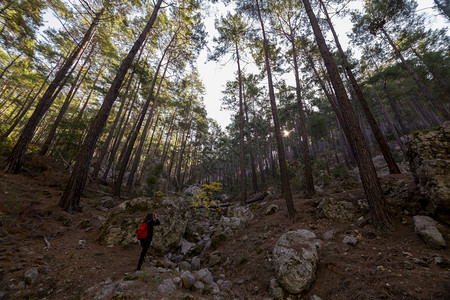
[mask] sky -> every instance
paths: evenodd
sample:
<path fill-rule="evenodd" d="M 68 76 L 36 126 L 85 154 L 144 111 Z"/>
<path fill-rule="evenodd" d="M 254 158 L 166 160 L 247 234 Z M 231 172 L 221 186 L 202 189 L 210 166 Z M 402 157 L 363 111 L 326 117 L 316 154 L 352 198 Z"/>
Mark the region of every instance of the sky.
<path fill-rule="evenodd" d="M 226 81 L 233 80 L 236 76 L 236 71 L 237 67 L 235 61 L 224 59 L 218 63 L 207 60 L 207 50 L 203 50 L 198 60 L 198 67 L 199 73 L 205 87 L 204 103 L 209 117 L 215 119 L 223 129 L 230 124 L 231 111 L 221 109 L 222 92 L 225 88 Z M 433 0 L 417 0 L 419 12 L 424 12 L 429 14 L 429 26 L 433 28 L 441 28 L 450 25 L 436 10 L 432 9 L 434 5 Z M 212 41 L 212 39 L 217 33 L 214 27 L 214 19 L 219 18 L 221 14 L 226 14 L 227 10 L 221 3 L 212 7 L 212 10 L 204 21 L 206 30 L 209 36 L 207 41 Z M 349 39 L 346 34 L 351 32 L 352 24 L 349 19 L 339 19 L 333 18 L 332 20 L 341 42 L 345 50 L 349 45 Z M 213 46 L 212 42 L 207 44 L 210 48 Z"/>
<path fill-rule="evenodd" d="M 222 97 L 222 92 L 227 81 L 233 80 L 236 76 L 235 73 L 237 66 L 234 61 L 227 61 L 226 58 L 219 62 L 207 61 L 207 48 L 201 51 L 200 56 L 197 61 L 199 73 L 205 88 L 204 104 L 208 114 L 208 117 L 216 120 L 223 130 L 230 122 L 231 112 L 226 110 L 221 109 Z M 219 19 L 221 15 L 225 15 L 229 10 L 222 3 L 218 3 L 215 5 L 211 5 L 211 10 L 204 20 L 205 29 L 208 34 L 208 46 L 212 51 L 213 47 L 213 37 L 217 35 L 214 24 L 215 19 Z"/>

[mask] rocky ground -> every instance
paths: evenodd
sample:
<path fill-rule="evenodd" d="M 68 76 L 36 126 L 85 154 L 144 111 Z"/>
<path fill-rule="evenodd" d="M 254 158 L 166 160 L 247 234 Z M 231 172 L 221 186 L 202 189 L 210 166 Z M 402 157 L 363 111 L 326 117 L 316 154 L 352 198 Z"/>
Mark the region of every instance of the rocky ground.
<path fill-rule="evenodd" d="M 426 215 L 418 203 L 417 189 L 410 175 L 386 176 L 382 178 L 383 188 L 393 215 L 396 231 L 390 236 L 380 235 L 369 223 L 363 190 L 359 187 L 347 190 L 337 181 L 310 199 L 295 194 L 296 217 L 288 220 L 284 200 L 273 193 L 264 199 L 237 210 L 233 206 L 218 213 L 199 210 L 181 215 L 165 208 L 163 200 L 172 205 L 177 198 L 161 200 L 157 209 L 163 224 L 156 230 L 155 247 L 173 247 L 164 257 L 154 250 L 152 261 L 145 261 L 141 272 L 135 270 L 141 247 L 132 238 L 117 240 L 105 239 L 105 228 L 115 223 L 110 217 L 113 203 L 101 194 L 89 191 L 82 198 L 83 212 L 71 215 L 56 207 L 67 175 L 54 164 L 40 169 L 31 169 L 20 175 L 0 174 L 0 299 L 261 299 L 280 299 L 285 296 L 291 299 L 450 299 L 450 249 L 427 245 L 415 231 L 414 215 Z M 287 231 L 307 230 L 315 235 L 317 246 L 317 261 L 312 281 L 305 290 L 295 296 L 282 291 L 276 280 L 278 264 L 274 246 Z M 163 237 L 172 229 L 172 220 L 179 218 L 186 219 L 182 242 L 170 243 Z M 437 227 L 449 246 L 450 240 L 450 227 L 438 222 Z M 146 213 L 142 211 L 132 211 L 121 220 L 140 220 Z"/>

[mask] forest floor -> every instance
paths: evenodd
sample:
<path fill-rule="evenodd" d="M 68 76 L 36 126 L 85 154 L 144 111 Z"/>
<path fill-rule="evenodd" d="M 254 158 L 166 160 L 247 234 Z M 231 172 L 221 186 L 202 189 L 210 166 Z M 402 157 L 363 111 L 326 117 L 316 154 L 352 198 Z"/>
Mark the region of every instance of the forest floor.
<path fill-rule="evenodd" d="M 395 233 L 390 236 L 382 236 L 369 225 L 360 227 L 355 223 L 340 223 L 320 217 L 312 204 L 313 200 L 302 199 L 302 195 L 295 195 L 294 201 L 297 214 L 293 220 L 288 219 L 283 198 L 264 200 L 269 204 L 277 204 L 280 208 L 274 215 L 265 216 L 265 206 L 254 203 L 255 218 L 240 232 L 225 240 L 215 251 L 219 251 L 225 264 L 210 268 L 215 279 L 222 273 L 226 279 L 232 281 L 235 294 L 239 299 L 260 299 L 269 298 L 269 282 L 275 275 L 271 265 L 273 247 L 280 236 L 290 230 L 306 229 L 312 231 L 323 241 L 319 253 L 319 261 L 315 281 L 307 292 L 290 299 L 309 299 L 314 295 L 327 299 L 450 299 L 450 266 L 435 263 L 441 258 L 450 260 L 450 249 L 436 250 L 429 249 L 415 232 L 412 215 L 394 213 Z M 134 272 L 140 250 L 140 245 L 108 247 L 100 245 L 97 241 L 100 227 L 108 213 L 97 207 L 102 195 L 87 191 L 82 198 L 83 212 L 71 215 L 59 209 L 57 205 L 68 177 L 65 171 L 52 162 L 32 163 L 33 167 L 24 166 L 27 171 L 17 176 L 0 172 L 0 299 L 87 299 L 84 293 L 90 286 L 109 280 L 120 280 Z M 358 188 L 340 193 L 327 191 L 317 194 L 314 199 L 329 197 L 337 199 L 355 200 L 364 198 L 363 189 Z M 34 267 L 38 268 L 39 276 L 37 283 L 24 282 L 24 273 Z M 358 243 L 353 247 L 341 241 L 347 234 L 358 237 Z M 441 225 L 440 229 L 449 246 L 450 240 L 450 227 Z M 324 233 L 331 230 L 335 232 L 333 239 L 327 241 L 323 239 Z M 156 285 L 148 280 L 143 288 L 156 291 Z M 409 175 L 399 175 L 402 180 L 413 181 Z M 156 299 L 171 298 L 155 293 Z M 1 157 L 0 166 L 2 170 L 5 159 Z M 213 296 L 201 296 L 205 299 L 213 299 Z M 35 168 L 40 164 L 43 168 Z"/>

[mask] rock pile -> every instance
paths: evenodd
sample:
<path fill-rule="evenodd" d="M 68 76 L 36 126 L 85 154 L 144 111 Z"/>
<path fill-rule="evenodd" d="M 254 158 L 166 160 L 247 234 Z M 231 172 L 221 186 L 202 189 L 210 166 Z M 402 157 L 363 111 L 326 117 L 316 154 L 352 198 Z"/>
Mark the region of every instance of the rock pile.
<path fill-rule="evenodd" d="M 87 290 L 84 296 L 94 299 L 125 298 L 147 298 L 151 299 L 158 298 L 158 294 L 173 299 L 197 299 L 202 296 L 212 295 L 220 299 L 230 299 L 234 298 L 233 285 L 232 281 L 223 280 L 224 274 L 216 282 L 209 269 L 205 268 L 193 273 L 189 271 L 180 272 L 160 267 L 151 267 L 127 275 L 125 279 L 118 280 L 114 282 L 109 278 L 105 281 L 91 287 Z M 157 282 L 160 282 L 154 292 L 145 292 L 138 286 L 145 284 L 146 279 L 151 279 Z"/>
<path fill-rule="evenodd" d="M 121 245 L 125 246 L 138 242 L 136 236 L 136 230 L 142 221 L 145 214 L 152 211 L 158 213 L 161 223 L 165 225 L 155 232 L 153 239 L 152 245 L 158 253 L 165 254 L 169 252 L 173 248 L 178 246 L 182 236 L 186 230 L 190 212 L 188 208 L 188 204 L 185 198 L 166 198 L 162 199 L 141 197 L 124 202 L 110 210 L 109 215 L 105 223 L 102 227 L 102 232 L 99 239 L 100 243 L 109 246 Z"/>
<path fill-rule="evenodd" d="M 323 199 L 320 203 L 318 207 L 318 212 L 322 214 L 326 217 L 333 220 L 342 222 L 346 222 L 355 220 L 357 211 L 355 207 L 351 202 L 345 201 L 337 201 L 333 199 Z"/>

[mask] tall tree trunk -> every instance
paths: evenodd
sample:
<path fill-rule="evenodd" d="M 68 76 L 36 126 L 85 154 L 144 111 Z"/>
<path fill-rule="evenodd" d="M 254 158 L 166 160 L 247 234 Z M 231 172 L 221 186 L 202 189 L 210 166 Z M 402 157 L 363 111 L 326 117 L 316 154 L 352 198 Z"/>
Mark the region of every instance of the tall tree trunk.
<path fill-rule="evenodd" d="M 21 116 L 23 111 L 25 110 L 29 110 L 27 108 L 29 107 L 30 103 L 33 103 L 33 99 L 30 99 L 32 94 L 34 90 L 34 87 L 30 89 L 25 99 L 22 104 L 23 105 L 17 105 L 16 107 L 5 120 L 4 123 L 10 123 L 10 121 L 16 120 L 18 117 L 20 120 L 20 116 Z M 17 110 L 17 114 L 16 112 Z"/>
<path fill-rule="evenodd" d="M 177 113 L 177 110 L 175 110 L 175 111 L 172 115 L 169 125 L 168 132 L 167 132 L 163 148 L 163 150 L 161 158 L 161 163 L 164 164 L 165 164 L 166 159 L 169 145 L 171 141 L 171 137 L 174 126 L 174 120 Z"/>
<path fill-rule="evenodd" d="M 22 106 L 23 108 L 23 104 L 18 99 L 22 98 L 22 94 L 23 96 L 25 94 L 27 90 L 25 89 L 21 89 L 20 93 L 15 96 L 14 99 L 11 99 L 10 103 L 5 109 L 3 112 L 6 114 L 6 112 L 12 108 L 12 112 L 11 110 L 7 115 L 6 120 L 8 120 L 13 115 L 14 115 L 17 109 Z"/>
<path fill-rule="evenodd" d="M 395 139 L 403 154 L 404 158 L 406 157 L 406 151 L 395 126 L 393 121 L 388 112 L 375 86 L 375 92 L 377 96 L 378 102 L 380 106 L 382 112 L 393 134 Z"/>
<path fill-rule="evenodd" d="M 161 111 L 163 108 L 159 110 L 152 130 L 152 134 L 150 139 L 146 153 L 146 157 L 148 157 L 150 154 L 153 143 L 153 140 L 155 135 L 156 129 L 159 124 L 160 117 L 161 115 Z M 144 164 L 145 166 L 145 163 Z"/>
<path fill-rule="evenodd" d="M 407 134 L 408 132 L 407 126 L 404 123 L 396 103 L 392 97 L 388 89 L 387 88 L 387 80 L 388 79 L 384 78 L 383 85 L 383 89 L 386 95 L 389 102 L 391 108 L 393 112 L 400 127 L 402 135 L 403 134 Z"/>
<path fill-rule="evenodd" d="M 5 172 L 18 174 L 23 163 L 23 160 L 29 144 L 33 137 L 35 131 L 38 124 L 53 102 L 54 98 L 54 93 L 65 77 L 74 62 L 84 50 L 86 48 L 93 36 L 95 31 L 106 8 L 107 3 L 106 2 L 102 9 L 96 15 L 80 43 L 78 43 L 64 64 L 55 75 L 55 77 L 47 89 L 37 105 L 32 115 L 25 126 L 17 142 L 9 156 L 6 163 Z"/>
<path fill-rule="evenodd" d="M 321 54 L 324 61 L 338 100 L 341 107 L 340 111 L 344 117 L 342 125 L 347 128 L 349 134 L 348 138 L 354 154 L 356 158 L 363 186 L 367 197 L 372 218 L 372 223 L 374 227 L 384 232 L 392 232 L 394 228 L 391 217 L 388 211 L 386 202 L 378 179 L 377 174 L 356 117 L 349 100 L 343 83 L 340 77 L 337 66 L 326 44 L 315 15 L 312 10 L 309 0 L 302 0 L 312 27 Z M 339 109 L 336 106 L 335 110 Z"/>
<path fill-rule="evenodd" d="M 114 194 L 116 197 L 120 197 L 122 183 L 130 158 L 131 153 L 134 147 L 135 142 L 142 126 L 150 104 L 153 100 L 155 106 L 157 98 L 153 95 L 156 84 L 160 70 L 166 54 L 168 50 L 171 43 L 169 45 L 164 52 L 159 62 L 156 70 L 154 76 L 150 89 L 149 95 L 145 102 L 140 115 L 138 118 L 136 129 L 132 131 L 131 135 L 130 140 L 127 146 L 124 154 L 120 160 L 121 166 L 118 176 L 117 176 L 114 190 Z M 170 56 L 164 71 L 164 77 L 168 65 L 170 61 Z M 161 81 L 164 79 L 162 77 Z"/>
<path fill-rule="evenodd" d="M 1 80 L 3 76 L 10 67 L 24 54 L 22 53 L 21 53 L 15 57 L 2 71 L 0 74 L 0 80 Z"/>
<path fill-rule="evenodd" d="M 28 103 L 25 103 L 24 107 L 20 110 L 14 119 L 14 120 L 13 124 L 9 127 L 7 131 L 3 133 L 0 137 L 0 142 L 3 142 L 12 132 L 16 127 L 22 120 L 25 115 L 29 110 L 35 101 L 37 97 L 37 95 L 36 96 L 29 100 Z M 33 91 L 33 89 L 32 88 L 29 95 L 31 95 Z M 37 94 L 39 94 L 39 90 L 38 92 Z"/>
<path fill-rule="evenodd" d="M 290 38 L 292 53 L 294 68 L 294 72 L 296 84 L 296 95 L 299 114 L 300 120 L 300 128 L 302 147 L 304 166 L 306 185 L 306 193 L 305 198 L 311 198 L 315 193 L 314 182 L 309 147 L 309 139 L 307 134 L 306 121 L 305 113 L 302 99 L 300 82 L 299 73 L 299 69 L 297 55 L 297 50 L 295 44 L 294 34 L 291 30 L 291 36 Z"/>
<path fill-rule="evenodd" d="M 122 121 L 126 113 L 122 116 L 123 109 L 125 105 L 133 80 L 135 73 L 136 73 L 137 65 L 140 61 L 145 47 L 142 47 L 137 59 L 135 66 L 131 74 L 129 75 L 127 85 L 123 94 L 120 101 L 120 106 L 107 137 L 98 156 L 97 160 L 95 164 L 92 178 L 96 179 L 107 153 L 110 149 L 110 145 L 117 127 L 120 121 L 119 129 L 121 127 Z M 136 93 L 139 91 L 139 83 L 135 83 Z M 144 45 L 147 43 L 148 37 L 147 37 L 144 43 Z M 98 76 L 101 74 L 99 73 L 96 80 L 97 82 Z M 132 104 L 130 107 L 130 112 L 131 110 Z"/>
<path fill-rule="evenodd" d="M 160 147 L 161 143 L 165 128 L 166 128 L 166 123 L 163 123 L 161 128 L 160 129 L 158 140 L 154 148 L 153 156 L 154 155 L 156 157 L 161 157 L 160 154 Z"/>
<path fill-rule="evenodd" d="M 370 155 L 373 157 L 376 150 L 373 141 L 373 135 L 371 131 L 367 128 L 367 123 L 363 117 L 363 116 L 361 112 L 361 108 L 355 97 L 353 89 L 349 89 L 349 98 L 350 100 L 355 113 L 359 124 L 366 142 Z M 344 73 L 346 81 L 348 82 L 349 81 L 348 77 L 346 73 Z M 330 80 L 328 79 L 329 84 L 331 89 L 332 84 Z"/>
<path fill-rule="evenodd" d="M 447 86 L 447 83 L 444 81 L 442 79 L 435 71 L 433 66 L 431 66 L 425 61 L 423 57 L 414 47 L 410 46 L 410 49 L 422 63 L 426 68 L 429 73 L 430 74 L 431 74 L 434 80 L 436 80 L 443 89 L 444 92 Z M 439 101 L 437 104 L 441 104 Z M 445 109 L 445 107 L 442 108 Z"/>
<path fill-rule="evenodd" d="M 190 170 L 192 167 L 192 152 L 193 154 L 192 146 L 191 146 L 193 143 L 193 135 L 190 135 L 190 142 L 187 144 L 189 145 L 188 148 L 187 156 L 185 160 L 186 161 L 181 179 L 177 179 L 181 182 L 180 186 L 183 186 L 184 183 L 186 183 L 186 174 L 189 173 L 188 170 L 190 171 Z M 220 179 L 220 168 L 218 172 L 217 172 L 215 181 L 219 181 Z M 185 145 L 184 145 L 185 147 L 187 146 Z"/>
<path fill-rule="evenodd" d="M 307 55 L 307 59 L 324 93 L 332 106 L 334 110 L 338 126 L 343 123 L 343 117 L 341 113 L 340 108 L 338 105 L 338 101 L 334 92 L 333 88 L 328 90 L 319 73 L 310 55 Z M 345 133 L 339 135 L 341 141 L 342 151 L 346 165 L 350 170 L 351 166 L 349 159 L 354 163 L 356 162 L 355 158 L 352 152 L 348 141 L 349 140 L 344 137 L 349 134 L 345 132 L 346 130 L 342 125 L 339 129 Z"/>
<path fill-rule="evenodd" d="M 263 160 L 263 156 L 262 156 L 260 143 L 258 129 L 258 127 L 259 126 L 255 125 L 255 138 L 257 151 L 257 155 L 258 159 L 257 158 L 260 174 L 261 182 L 264 186 L 266 180 L 265 177 L 265 173 Z"/>
<path fill-rule="evenodd" d="M 190 136 L 191 129 L 193 118 L 192 120 L 192 116 L 189 121 L 189 124 L 186 130 L 183 135 L 179 152 L 178 160 L 176 168 L 176 174 L 174 175 L 176 184 L 176 191 L 180 191 L 180 189 L 182 186 L 181 174 L 182 164 L 185 152 L 186 151 L 187 141 Z"/>
<path fill-rule="evenodd" d="M 65 114 L 68 108 L 80 85 L 84 80 L 89 71 L 92 66 L 92 62 L 89 66 L 85 72 L 82 79 L 80 80 L 84 68 L 87 62 L 91 60 L 91 56 L 96 47 L 92 47 L 91 51 L 87 56 L 84 62 L 81 66 L 74 80 L 62 106 L 53 124 L 47 137 L 42 146 L 39 155 L 45 155 L 49 149 L 52 142 L 55 136 L 57 129 Z"/>
<path fill-rule="evenodd" d="M 330 136 L 332 148 L 334 150 L 335 158 L 337 164 L 340 164 L 340 160 L 338 154 L 336 142 L 336 137 L 333 131 L 330 131 Z"/>
<path fill-rule="evenodd" d="M 134 90 L 132 93 L 131 99 L 128 103 L 122 116 L 119 122 L 116 132 L 111 133 L 116 133 L 109 155 L 107 158 L 107 165 L 103 174 L 102 179 L 103 181 L 107 181 L 108 176 L 113 163 L 116 157 L 117 152 L 119 149 L 129 120 L 130 120 L 134 105 L 137 100 L 140 87 L 140 81 L 138 81 L 135 86 Z M 124 101 L 126 100 L 124 97 Z"/>
<path fill-rule="evenodd" d="M 417 98 L 417 94 L 416 94 L 411 91 L 408 92 L 411 101 L 413 104 L 414 109 L 422 121 L 422 123 L 426 128 L 430 128 L 435 124 L 436 124 L 437 119 L 433 121 L 433 116 L 436 116 L 429 110 L 424 102 Z"/>
<path fill-rule="evenodd" d="M 289 218 L 293 218 L 295 214 L 295 209 L 292 196 L 288 174 L 283 142 L 282 137 L 280 124 L 278 119 L 278 115 L 272 78 L 272 74 L 269 57 L 269 47 L 268 42 L 266 36 L 264 24 L 262 17 L 261 10 L 259 4 L 259 0 L 256 0 L 257 12 L 261 27 L 263 38 L 265 62 L 267 75 L 268 79 L 269 93 L 273 120 L 278 149 L 278 155 L 281 177 L 283 196 L 285 199 Z"/>
<path fill-rule="evenodd" d="M 321 4 L 327 20 L 329 26 L 333 35 L 339 53 L 342 60 L 342 64 L 347 74 L 353 89 L 356 93 L 357 98 L 363 109 L 363 111 L 378 144 L 381 152 L 387 164 L 390 174 L 401 174 L 400 170 L 397 164 L 381 131 L 380 130 L 376 120 L 367 102 L 361 89 L 358 84 L 342 47 L 331 20 L 328 14 L 327 9 L 325 5 L 322 0 L 319 0 Z"/>
<path fill-rule="evenodd" d="M 81 148 L 66 189 L 62 197 L 59 202 L 60 207 L 67 211 L 78 211 L 81 209 L 80 204 L 80 198 L 85 186 L 91 160 L 97 141 L 106 122 L 113 104 L 116 99 L 125 76 L 143 42 L 153 26 L 159 10 L 161 6 L 162 0 L 158 0 L 148 21 L 144 29 L 134 44 L 127 56 L 122 63 L 115 77 L 99 111 L 94 120 L 89 130 Z"/>
<path fill-rule="evenodd" d="M 102 65 L 99 70 L 97 74 L 93 84 L 88 95 L 87 95 L 86 99 L 83 104 L 76 117 L 73 123 L 76 125 L 80 123 L 81 119 L 83 116 L 91 97 L 93 92 L 94 91 L 101 74 L 102 74 L 104 66 L 105 65 Z M 80 105 L 82 101 L 82 99 L 79 104 Z"/>
<path fill-rule="evenodd" d="M 143 163 L 140 169 L 140 172 L 136 172 L 140 175 L 136 181 L 136 185 L 140 185 L 142 182 L 145 171 L 146 170 L 146 166 L 151 165 L 150 158 L 150 154 L 156 129 L 159 123 L 160 113 L 161 110 L 159 110 L 156 119 L 153 123 L 153 129 L 151 129 L 152 134 L 149 142 L 148 143 L 147 149 L 145 152 L 145 158 Z"/>
<path fill-rule="evenodd" d="M 170 178 L 172 170 L 173 165 L 175 160 L 175 155 L 177 147 L 180 131 L 177 131 L 175 136 L 175 140 L 173 144 L 173 147 L 171 155 L 169 159 L 169 166 L 167 167 L 168 177 L 169 178 Z M 168 147 L 170 147 L 170 143 Z"/>
<path fill-rule="evenodd" d="M 131 83 L 133 80 L 133 76 L 129 76 L 128 84 L 125 90 L 124 95 L 121 99 L 119 108 L 116 116 L 105 141 L 94 165 L 94 169 L 92 175 L 93 180 L 97 179 L 101 166 L 107 153 L 110 148 L 111 142 L 120 119 L 121 119 L 123 111 L 126 101 L 126 97 L 130 89 Z M 93 86 L 94 86 L 98 79 L 102 69 L 100 69 Z M 89 100 L 91 93 L 93 89 L 91 89 L 90 93 L 87 98 Z"/>
<path fill-rule="evenodd" d="M 243 100 L 242 81 L 242 77 L 240 63 L 240 59 L 238 45 L 237 40 L 235 43 L 235 50 L 236 58 L 238 69 L 239 95 L 239 147 L 240 151 L 239 155 L 240 169 L 240 183 L 241 199 L 240 201 L 242 205 L 246 205 L 247 195 L 247 191 L 245 161 L 244 127 L 244 115 Z"/>
<path fill-rule="evenodd" d="M 16 85 L 9 95 L 6 96 L 4 102 L 1 104 L 0 109 L 3 109 L 0 113 L 0 117 L 1 116 L 8 110 L 10 106 L 14 104 L 13 98 L 12 100 L 13 95 L 19 87 L 17 86 Z M 4 107 L 5 105 L 7 106 L 4 109 Z M 7 105 L 6 104 L 9 103 Z"/>
<path fill-rule="evenodd" d="M 408 72 L 415 81 L 418 86 L 419 86 L 420 90 L 430 102 L 431 103 L 435 103 L 437 102 L 427 87 L 408 63 L 403 56 L 389 35 L 383 27 L 381 27 L 380 30 L 384 35 L 390 45 L 393 49 L 398 58 L 400 59 Z M 435 125 L 440 124 L 440 122 L 438 119 L 431 115 L 432 121 Z M 450 117 L 446 111 L 442 111 L 444 119 L 448 120 Z"/>
<path fill-rule="evenodd" d="M 245 100 L 245 96 L 243 100 L 245 115 L 245 122 L 246 134 L 248 146 L 250 157 L 250 162 L 252 175 L 253 193 L 257 193 L 259 189 L 258 186 L 256 166 L 255 154 L 252 140 L 250 130 L 248 112 L 248 107 L 246 99 Z"/>
<path fill-rule="evenodd" d="M 169 64 L 170 58 L 169 59 L 164 70 L 163 74 L 161 78 L 157 89 L 156 94 L 153 99 L 152 107 L 151 108 L 148 117 L 142 133 L 140 142 L 137 150 L 136 155 L 131 168 L 127 183 L 127 187 L 131 188 L 133 184 L 134 178 L 138 168 L 142 152 L 143 147 L 145 142 L 148 130 L 151 124 L 151 120 L 153 119 L 153 115 L 157 105 L 162 84 L 165 78 L 166 72 Z M 157 78 L 157 72 L 154 77 Z M 153 93 L 153 87 L 150 92 Z"/>
<path fill-rule="evenodd" d="M 8 82 L 9 84 L 8 80 L 5 80 L 3 83 L 2 87 L 0 91 L 0 99 L 2 99 L 3 95 L 4 94 L 8 87 Z"/>

